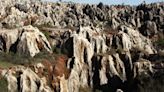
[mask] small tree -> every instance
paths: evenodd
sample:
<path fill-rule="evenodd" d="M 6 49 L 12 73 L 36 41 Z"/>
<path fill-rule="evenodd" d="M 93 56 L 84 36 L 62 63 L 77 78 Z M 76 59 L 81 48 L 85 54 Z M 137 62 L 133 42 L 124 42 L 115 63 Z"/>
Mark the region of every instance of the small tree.
<path fill-rule="evenodd" d="M 101 1 L 97 6 L 98 7 L 101 9 L 102 9 L 104 5 L 103 4 Z"/>

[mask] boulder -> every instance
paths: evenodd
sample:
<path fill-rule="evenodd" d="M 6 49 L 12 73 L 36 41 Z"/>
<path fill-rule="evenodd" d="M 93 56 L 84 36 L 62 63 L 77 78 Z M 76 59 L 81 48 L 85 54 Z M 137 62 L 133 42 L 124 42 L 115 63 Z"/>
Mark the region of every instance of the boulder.
<path fill-rule="evenodd" d="M 47 39 L 43 33 L 39 31 L 40 30 L 31 26 L 26 26 L 20 29 L 21 30 L 22 30 L 21 36 L 20 36 L 18 40 L 19 40 L 17 47 L 17 52 L 21 54 L 24 54 L 32 56 L 32 57 L 39 53 L 39 52 L 44 50 L 49 52 L 52 53 L 52 50 L 50 45 Z"/>
<path fill-rule="evenodd" d="M 138 50 L 143 52 L 146 53 L 151 54 L 156 53 L 156 51 L 151 42 L 151 40 L 145 37 L 141 34 L 140 34 L 138 30 L 135 30 L 129 27 L 123 26 L 122 25 L 122 30 L 125 32 L 121 32 L 120 30 L 119 34 L 122 34 L 122 37 L 123 47 L 130 47 L 125 49 L 128 49 L 126 50 L 133 48 L 138 49 Z"/>
<path fill-rule="evenodd" d="M 16 28 L 24 26 L 24 20 L 26 19 L 27 15 L 27 14 L 23 12 L 18 10 L 17 8 L 13 7 L 11 7 L 10 10 L 10 12 L 6 18 L 1 21 L 1 22 L 3 26 L 3 27 L 8 28 Z"/>
<path fill-rule="evenodd" d="M 151 37 L 157 34 L 158 30 L 157 29 L 156 23 L 151 21 L 149 21 L 145 22 L 145 24 L 140 28 L 140 32 L 145 36 L 147 36 Z"/>
<path fill-rule="evenodd" d="M 7 86 L 9 92 L 16 92 L 18 88 L 17 82 L 18 84 L 17 78 L 14 76 L 15 72 L 15 70 L 14 72 L 11 68 L 10 70 L 2 70 L 1 74 L 0 75 L 4 77 L 5 78 L 6 78 L 8 84 L 8 88 Z"/>
<path fill-rule="evenodd" d="M 31 26 L 24 26 L 24 27 L 12 30 L 6 29 L 1 29 L 0 34 L 1 40 L 0 38 L 1 51 L 7 52 L 11 51 L 16 53 L 32 56 L 32 57 L 34 56 L 41 51 L 45 50 L 51 53 L 52 52 L 51 47 L 47 39 L 42 32 L 38 31 L 40 30 L 36 28 Z"/>
<path fill-rule="evenodd" d="M 16 29 L 11 30 L 7 29 L 1 29 L 0 34 L 0 50 L 5 52 L 9 52 L 12 48 L 12 45 L 15 44 L 19 36 L 19 31 Z M 16 48 L 15 49 L 16 51 Z"/>
<path fill-rule="evenodd" d="M 143 77 L 150 76 L 152 73 L 153 75 L 153 70 L 151 62 L 147 60 L 143 59 L 139 59 L 138 61 L 134 63 L 134 70 L 133 68 L 134 72 L 134 77 L 138 76 L 136 77 L 141 76 L 145 76 Z"/>
<path fill-rule="evenodd" d="M 10 69 L 4 69 L 1 74 L 3 76 L 7 79 L 8 85 L 8 91 L 11 92 L 21 91 L 24 92 L 30 91 L 31 92 L 43 91 L 46 92 L 51 92 L 53 91 L 49 88 L 51 87 L 48 87 L 46 82 L 44 78 L 39 78 L 39 76 L 29 68 L 28 68 L 21 66 L 16 66 L 18 67 L 14 67 Z"/>

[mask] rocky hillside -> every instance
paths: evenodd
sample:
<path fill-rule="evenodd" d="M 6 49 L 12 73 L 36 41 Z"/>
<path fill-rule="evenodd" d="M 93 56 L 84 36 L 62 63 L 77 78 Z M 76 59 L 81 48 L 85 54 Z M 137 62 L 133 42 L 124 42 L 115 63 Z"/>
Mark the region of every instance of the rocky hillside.
<path fill-rule="evenodd" d="M 0 0 L 0 55 L 4 58 L 0 58 L 0 81 L 0 90 L 7 92 L 163 92 L 164 88 L 164 33 L 164 2 L 149 4 L 141 4 L 137 6 L 118 5 L 112 6 L 104 5 L 101 3 L 97 5 L 66 3 L 61 2 L 55 3 L 47 2 L 43 2 L 39 0 Z M 13 63 L 13 65 L 5 68 L 1 64 L 3 62 Z M 19 61 L 18 58 L 22 58 Z"/>

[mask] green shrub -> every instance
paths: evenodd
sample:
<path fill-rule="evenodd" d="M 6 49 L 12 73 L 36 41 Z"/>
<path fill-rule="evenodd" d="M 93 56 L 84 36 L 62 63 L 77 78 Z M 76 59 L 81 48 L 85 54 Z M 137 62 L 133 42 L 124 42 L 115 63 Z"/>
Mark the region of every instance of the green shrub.
<path fill-rule="evenodd" d="M 155 44 L 159 47 L 164 47 L 164 39 L 160 39 L 156 41 Z"/>
<path fill-rule="evenodd" d="M 0 67 L 2 68 L 6 68 L 14 66 L 15 64 L 9 62 L 1 61 L 0 62 Z"/>
<path fill-rule="evenodd" d="M 46 38 L 49 39 L 50 37 L 50 36 L 49 32 L 45 31 L 42 31 Z"/>
<path fill-rule="evenodd" d="M 61 54 L 62 53 L 61 48 L 54 47 L 53 50 L 53 52 L 57 54 Z"/>
<path fill-rule="evenodd" d="M 138 83 L 139 91 L 140 92 L 163 92 L 164 88 L 164 76 L 162 75 L 160 76 L 159 76 L 155 78 L 145 78 L 147 77 L 143 78 L 140 78 L 141 83 L 139 85 Z"/>
<path fill-rule="evenodd" d="M 6 80 L 3 78 L 1 78 L 0 81 L 0 92 L 7 92 L 7 85 L 8 85 Z"/>
<path fill-rule="evenodd" d="M 25 62 L 28 63 L 31 58 L 30 56 L 22 55 L 10 52 L 11 53 L 8 53 L 0 52 L 0 61 L 3 62 L 1 61 L 6 62 L 8 62 L 14 64 L 24 64 Z"/>

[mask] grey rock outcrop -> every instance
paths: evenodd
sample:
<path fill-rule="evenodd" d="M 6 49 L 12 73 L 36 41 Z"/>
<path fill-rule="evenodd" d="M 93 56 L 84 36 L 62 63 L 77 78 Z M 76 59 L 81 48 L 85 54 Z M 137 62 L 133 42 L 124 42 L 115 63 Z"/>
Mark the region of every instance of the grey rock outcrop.
<path fill-rule="evenodd" d="M 17 66 L 15 67 L 11 68 L 13 69 L 3 70 L 2 71 L 1 75 L 5 77 L 6 78 L 9 85 L 8 86 L 8 91 L 11 92 L 15 92 L 20 90 L 22 92 L 29 92 L 27 91 L 34 92 L 40 91 L 49 92 L 53 92 L 51 88 L 47 86 L 47 82 L 46 79 L 42 78 L 41 78 L 33 71 L 29 68 L 28 68 L 21 66 Z M 15 76 L 16 75 L 18 76 Z"/>
<path fill-rule="evenodd" d="M 136 66 L 137 65 L 133 66 L 131 57 L 130 52 L 134 47 L 137 50 L 147 54 L 151 54 L 156 53 L 151 43 L 151 41 L 143 36 L 138 31 L 125 26 L 124 25 L 122 31 L 121 31 L 115 36 L 114 35 L 109 39 L 115 39 L 115 37 L 119 37 L 117 38 L 119 39 L 115 41 L 109 40 L 113 42 L 112 43 L 108 48 L 106 41 L 106 36 L 101 30 L 103 29 L 99 29 L 88 27 L 80 27 L 77 31 L 73 32 L 72 36 L 66 41 L 66 44 L 64 44 L 66 50 L 67 49 L 69 53 L 69 55 L 67 56 L 71 57 L 67 64 L 69 69 L 71 69 L 70 79 L 72 83 L 70 83 L 71 85 L 75 84 L 72 82 L 77 82 L 75 88 L 88 86 L 95 88 L 99 87 L 99 86 L 108 84 L 110 79 L 112 78 L 116 78 L 116 75 L 120 81 L 121 79 L 120 84 L 127 80 L 127 71 L 132 71 L 128 73 L 132 73 L 134 68 L 135 70 L 137 69 L 132 67 L 138 67 Z M 117 53 L 111 53 L 109 49 L 114 49 L 114 48 L 112 44 L 116 44 L 119 46 L 114 46 L 119 48 L 116 48 L 116 52 L 117 52 L 117 49 L 122 52 Z M 124 54 L 124 60 L 121 59 L 119 55 L 121 54 L 119 53 Z M 75 92 L 79 89 L 76 89 L 69 87 L 71 90 L 69 91 L 75 91 Z M 141 69 L 143 69 L 142 65 L 138 65 L 142 67 Z M 128 68 L 124 66 L 128 66 L 130 68 Z M 140 71 L 141 74 L 141 70 L 136 70 Z M 136 74 L 136 71 L 133 73 Z M 143 72 L 147 72 L 146 70 Z"/>
<path fill-rule="evenodd" d="M 156 51 L 153 46 L 151 42 L 152 41 L 140 34 L 138 30 L 135 30 L 132 28 L 124 26 L 122 26 L 122 30 L 125 32 L 120 32 L 117 34 L 122 35 L 123 50 L 125 49 L 129 51 L 131 48 L 134 48 L 149 54 L 153 54 L 157 52 Z"/>
<path fill-rule="evenodd" d="M 153 70 L 151 62 L 147 60 L 141 59 L 139 60 L 138 61 L 134 63 L 134 77 L 139 76 L 141 76 L 143 73 L 145 77 L 145 75 L 150 75 L 146 73 L 153 73 Z M 145 73 L 145 71 L 146 71 L 146 72 Z"/>
<path fill-rule="evenodd" d="M 134 79 L 140 76 L 149 76 L 155 72 L 153 68 L 156 64 L 152 64 L 152 62 L 145 59 L 140 59 L 145 55 L 150 56 L 148 55 L 156 54 L 156 51 L 152 45 L 151 41 L 147 38 L 142 35 L 138 30 L 128 27 L 124 25 L 117 33 L 113 34 L 108 34 L 104 32 L 102 28 L 86 27 L 79 27 L 79 29 L 72 31 L 68 30 L 63 31 L 60 29 L 55 32 L 51 33 L 52 38 L 56 39 L 56 41 L 64 41 L 60 44 L 61 49 L 66 50 L 66 55 L 68 56 L 68 60 L 66 62 L 61 60 L 57 61 L 56 66 L 47 62 L 47 64 L 43 63 L 38 64 L 33 66 L 35 70 L 30 70 L 33 68 L 19 67 L 15 68 L 13 71 L 17 72 L 21 70 L 22 74 L 18 76 L 20 76 L 21 83 L 21 87 L 23 91 L 29 90 L 35 92 L 38 90 L 44 90 L 47 92 L 51 92 L 52 90 L 56 90 L 60 92 L 78 92 L 80 88 L 91 87 L 94 91 L 96 88 L 100 88 L 104 85 L 111 85 L 112 89 L 116 91 L 122 85 L 130 79 Z M 41 43 L 46 51 L 52 52 L 51 51 L 50 47 L 46 47 L 46 41 L 48 45 L 46 38 L 38 29 L 31 26 L 26 26 L 19 29 L 20 30 L 15 29 L 18 35 L 12 36 L 15 40 L 11 42 L 15 43 L 16 40 L 19 39 L 17 47 L 20 47 L 16 50 L 21 53 L 26 53 L 31 52 L 30 56 L 37 54 L 40 50 L 40 46 L 37 45 L 37 41 Z M 9 91 L 13 85 L 14 90 L 18 90 L 18 85 L 15 85 L 18 81 L 11 72 L 7 78 L 13 79 L 7 82 L 11 84 L 9 85 L 8 89 Z M 131 51 L 135 50 L 144 54 L 137 59 L 136 57 L 136 62 L 133 61 L 134 57 Z M 44 76 L 44 70 L 48 70 L 48 76 Z M 69 76 L 65 73 L 61 72 L 68 72 L 64 70 L 65 68 L 69 70 Z M 46 81 L 52 81 L 51 85 L 47 84 L 46 85 Z M 7 48 L 10 48 L 10 43 L 9 43 Z M 5 31 L 6 32 L 14 32 L 13 30 L 11 31 Z M 38 83 L 40 84 L 39 89 L 38 89 Z M 33 54 L 34 51 L 35 53 L 38 49 L 38 52 Z M 2 75 L 5 76 L 5 75 L 2 71 Z M 31 85 L 26 85 L 30 82 Z M 47 29 L 50 30 L 55 30 L 53 29 Z M 53 45 L 56 46 L 56 44 Z M 48 67 L 48 69 L 45 68 Z M 11 41 L 6 41 L 7 42 Z"/>
<path fill-rule="evenodd" d="M 51 51 L 51 47 L 47 39 L 42 32 L 38 31 L 40 30 L 36 28 L 31 26 L 24 26 L 24 27 L 12 30 L 6 29 L 1 29 L 0 34 L 1 40 L 0 38 L 1 42 L 1 51 L 8 52 L 10 51 L 13 52 L 17 53 L 22 54 L 28 55 L 33 57 L 34 56 L 42 50 L 45 50 L 49 52 L 53 52 Z"/>
<path fill-rule="evenodd" d="M 145 23 L 142 27 L 141 29 L 143 29 L 139 31 L 145 36 L 152 36 L 156 35 L 158 31 L 157 32 L 157 27 L 155 22 L 148 21 L 146 22 Z"/>
<path fill-rule="evenodd" d="M 141 29 L 140 31 L 144 30 L 145 29 L 139 27 L 144 26 L 145 22 L 146 21 L 150 21 L 155 22 L 150 25 L 154 25 L 155 31 L 156 32 L 158 32 L 161 28 L 163 24 L 163 11 L 164 11 L 162 7 L 163 3 L 143 4 L 141 4 L 136 7 L 127 6 L 115 5 L 110 6 L 104 5 L 102 4 L 100 9 L 100 5 L 79 4 L 59 2 L 55 3 L 47 2 L 43 2 L 39 0 L 21 0 L 23 1 L 15 0 L 4 0 L 0 3 L 1 5 L 0 22 L 2 25 L 2 27 L 8 27 L 12 28 L 19 27 L 26 25 L 45 26 L 63 28 L 70 26 L 75 27 L 76 26 L 82 25 L 86 26 L 93 25 L 94 27 L 99 26 L 104 26 L 102 27 L 108 26 L 112 26 L 113 28 L 117 28 L 120 24 L 124 24 L 128 25 Z M 148 29 L 148 33 L 152 33 L 152 31 Z M 154 23 L 158 25 L 155 29 Z"/>
<path fill-rule="evenodd" d="M 143 4 L 135 7 L 119 5 L 106 6 L 101 3 L 99 5 L 79 4 L 59 2 L 54 3 L 48 2 L 42 2 L 39 0 L 1 0 L 0 5 L 0 51 L 8 53 L 11 52 L 26 55 L 33 57 L 40 52 L 45 51 L 52 53 L 52 48 L 61 50 L 62 54 L 66 54 L 68 58 L 61 58 L 53 63 L 48 61 L 28 66 L 18 66 L 7 69 L 0 70 L 0 74 L 8 81 L 8 91 L 11 92 L 17 91 L 26 92 L 51 92 L 55 91 L 60 92 L 78 92 L 82 88 L 91 88 L 92 92 L 98 89 L 106 92 L 106 90 L 113 92 L 119 91 L 134 92 L 127 88 L 135 85 L 137 78 L 145 76 L 154 76 L 154 74 L 162 70 L 164 66 L 162 62 L 163 58 L 163 48 L 158 50 L 154 46 L 152 41 L 163 37 L 163 31 L 164 27 L 163 18 L 164 13 L 163 3 Z M 41 30 L 49 35 L 43 34 L 40 30 Z"/>

